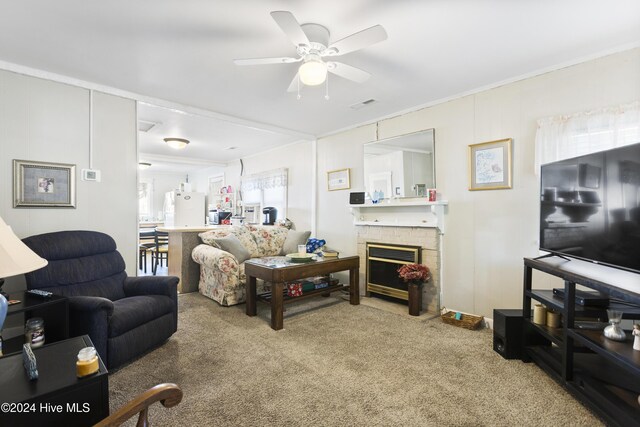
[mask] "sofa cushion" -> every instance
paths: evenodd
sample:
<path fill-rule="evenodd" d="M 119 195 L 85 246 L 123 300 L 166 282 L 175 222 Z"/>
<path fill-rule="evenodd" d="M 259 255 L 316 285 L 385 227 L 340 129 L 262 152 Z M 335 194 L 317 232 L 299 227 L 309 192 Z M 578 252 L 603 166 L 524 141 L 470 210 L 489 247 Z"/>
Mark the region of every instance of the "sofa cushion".
<path fill-rule="evenodd" d="M 156 319 L 168 313 L 172 313 L 174 306 L 174 302 L 170 297 L 162 295 L 146 295 L 142 296 L 136 296 L 120 299 L 113 302 L 114 308 L 113 313 L 110 319 L 108 336 L 110 338 L 119 336 L 146 323 Z"/>
<path fill-rule="evenodd" d="M 215 240 L 233 234 L 253 257 L 258 252 L 256 242 L 249 230 L 246 226 L 231 226 L 217 229 L 198 234 L 203 243 L 216 247 L 218 247 Z"/>
<path fill-rule="evenodd" d="M 282 248 L 281 255 L 285 255 L 298 252 L 297 245 L 305 245 L 310 235 L 311 231 L 302 231 L 288 230 L 285 241 Z"/>
<path fill-rule="evenodd" d="M 256 252 L 252 252 L 252 257 L 275 256 L 280 254 L 289 230 L 283 227 L 263 226 L 254 226 L 250 225 L 249 229 L 256 243 Z"/>
<path fill-rule="evenodd" d="M 238 238 L 234 234 L 230 234 L 227 236 L 222 238 L 214 239 L 215 244 L 222 250 L 228 252 L 235 257 L 239 264 L 252 257 L 248 250 L 244 247 Z"/>

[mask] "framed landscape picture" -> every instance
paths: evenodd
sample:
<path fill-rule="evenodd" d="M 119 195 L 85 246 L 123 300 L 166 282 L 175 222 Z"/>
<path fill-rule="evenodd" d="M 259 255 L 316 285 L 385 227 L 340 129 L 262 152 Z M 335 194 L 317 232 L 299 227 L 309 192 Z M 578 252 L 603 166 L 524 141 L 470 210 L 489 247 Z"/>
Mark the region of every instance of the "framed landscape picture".
<path fill-rule="evenodd" d="M 75 165 L 71 164 L 53 163 L 19 160 L 13 159 L 13 189 L 14 207 L 66 207 L 75 208 Z"/>
<path fill-rule="evenodd" d="M 328 188 L 329 191 L 342 190 L 350 188 L 350 168 L 335 170 L 327 172 Z"/>
<path fill-rule="evenodd" d="M 469 167 L 469 190 L 473 191 L 478 190 L 512 189 L 512 138 L 470 145 L 468 157 Z"/>

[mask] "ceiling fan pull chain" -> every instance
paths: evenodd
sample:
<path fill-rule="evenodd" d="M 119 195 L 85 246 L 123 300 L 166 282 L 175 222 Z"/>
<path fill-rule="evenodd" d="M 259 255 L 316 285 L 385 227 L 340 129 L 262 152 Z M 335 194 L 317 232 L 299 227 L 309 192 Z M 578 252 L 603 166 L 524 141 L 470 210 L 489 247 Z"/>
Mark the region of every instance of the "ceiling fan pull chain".
<path fill-rule="evenodd" d="M 301 99 L 300 88 L 300 77 L 298 73 L 297 78 L 297 100 L 299 100 Z"/>
<path fill-rule="evenodd" d="M 326 81 L 326 85 L 325 100 L 329 101 L 329 74 L 327 73 Z"/>

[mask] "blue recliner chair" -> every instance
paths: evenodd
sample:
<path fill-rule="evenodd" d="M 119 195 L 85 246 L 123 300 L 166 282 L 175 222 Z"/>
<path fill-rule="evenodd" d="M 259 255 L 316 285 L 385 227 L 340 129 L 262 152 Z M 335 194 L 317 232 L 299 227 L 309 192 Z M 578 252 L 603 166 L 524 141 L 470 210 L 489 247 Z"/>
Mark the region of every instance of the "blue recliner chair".
<path fill-rule="evenodd" d="M 63 231 L 33 236 L 23 239 L 24 243 L 39 255 L 49 261 L 48 266 L 25 275 L 28 288 L 46 290 L 69 298 L 69 325 L 71 337 L 88 333 L 102 359 L 110 370 L 119 367 L 167 340 L 177 329 L 177 277 L 127 277 L 123 258 L 117 250 L 114 239 L 103 233 L 91 231 Z"/>

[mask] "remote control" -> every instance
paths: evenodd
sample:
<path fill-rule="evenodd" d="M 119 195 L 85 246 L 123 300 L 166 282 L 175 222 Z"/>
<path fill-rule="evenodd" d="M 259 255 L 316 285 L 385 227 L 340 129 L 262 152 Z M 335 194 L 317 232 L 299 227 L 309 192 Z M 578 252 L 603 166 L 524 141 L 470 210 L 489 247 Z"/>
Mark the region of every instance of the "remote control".
<path fill-rule="evenodd" d="M 37 289 L 33 289 L 31 290 L 27 290 L 26 293 L 31 295 L 43 298 L 48 298 L 52 296 L 53 294 L 50 292 Z"/>

